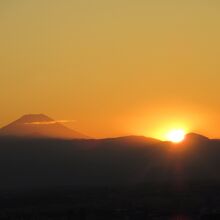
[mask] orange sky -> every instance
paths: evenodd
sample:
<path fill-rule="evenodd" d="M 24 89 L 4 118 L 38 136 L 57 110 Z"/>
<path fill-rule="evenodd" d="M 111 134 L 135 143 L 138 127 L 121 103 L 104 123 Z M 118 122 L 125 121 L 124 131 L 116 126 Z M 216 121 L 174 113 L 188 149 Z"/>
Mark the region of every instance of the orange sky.
<path fill-rule="evenodd" d="M 1 105 L 0 124 L 2 126 L 26 113 L 44 113 L 58 120 L 75 120 L 67 125 L 93 137 L 118 136 L 122 135 L 137 134 L 162 138 L 164 132 L 174 127 L 183 127 L 188 131 L 196 131 L 212 137 L 220 137 L 220 122 L 219 118 L 220 104 L 218 97 L 220 93 L 220 65 L 219 61 L 220 41 L 220 2 L 204 0 L 186 0 L 182 1 L 170 0 L 165 1 L 159 0 L 142 1 L 120 0 L 105 1 L 101 0 L 43 0 L 2 0 L 0 4 L 0 96 Z"/>

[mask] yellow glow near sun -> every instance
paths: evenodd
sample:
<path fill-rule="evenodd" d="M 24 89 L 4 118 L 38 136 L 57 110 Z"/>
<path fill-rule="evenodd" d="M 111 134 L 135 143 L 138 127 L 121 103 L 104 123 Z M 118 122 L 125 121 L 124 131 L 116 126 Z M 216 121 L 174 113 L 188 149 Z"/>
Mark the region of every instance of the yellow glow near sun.
<path fill-rule="evenodd" d="M 166 137 L 168 141 L 170 141 L 174 143 L 178 143 L 184 140 L 186 133 L 183 129 L 174 129 L 167 133 Z"/>

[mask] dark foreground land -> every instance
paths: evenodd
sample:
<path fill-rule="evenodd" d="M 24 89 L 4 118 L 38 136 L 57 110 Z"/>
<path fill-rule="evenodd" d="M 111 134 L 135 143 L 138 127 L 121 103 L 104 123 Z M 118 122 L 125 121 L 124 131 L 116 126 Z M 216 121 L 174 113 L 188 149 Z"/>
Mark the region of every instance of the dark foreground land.
<path fill-rule="evenodd" d="M 200 219 L 220 219 L 220 140 L 211 140 L 200 135 L 192 134 L 187 137 L 185 142 L 177 146 L 172 144 L 142 137 L 125 137 L 113 139 L 97 140 L 68 140 L 40 139 L 0 138 L 0 219 L 40 220 L 49 219 L 114 220 L 165 219 L 177 220 Z"/>
<path fill-rule="evenodd" d="M 168 187 L 164 188 L 160 186 L 148 187 L 144 186 L 124 188 L 90 188 L 72 189 L 68 187 L 52 189 L 25 190 L 17 192 L 7 191 L 1 192 L 0 205 L 1 205 L 0 214 L 0 219 L 74 219 L 111 220 L 124 219 L 128 220 L 145 219 L 170 219 L 177 220 L 200 219 L 220 219 L 220 192 L 219 187 L 204 185 L 196 185 L 188 189 L 178 191 Z"/>

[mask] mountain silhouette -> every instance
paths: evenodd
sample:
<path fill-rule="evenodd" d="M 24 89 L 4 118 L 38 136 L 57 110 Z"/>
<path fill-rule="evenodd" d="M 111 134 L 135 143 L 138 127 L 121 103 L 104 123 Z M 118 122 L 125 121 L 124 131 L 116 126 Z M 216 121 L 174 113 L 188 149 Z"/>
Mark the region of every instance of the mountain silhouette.
<path fill-rule="evenodd" d="M 203 135 L 195 133 L 188 133 L 185 137 L 185 141 L 193 143 L 200 142 L 205 142 L 209 140 L 209 138 Z"/>
<path fill-rule="evenodd" d="M 43 114 L 29 114 L 23 116 L 17 120 L 4 127 L 0 129 L 0 136 L 10 136 L 36 138 L 53 138 L 72 139 L 81 139 L 88 138 L 86 135 L 82 134 L 71 129 L 66 127 L 60 123 L 47 116 Z"/>
<path fill-rule="evenodd" d="M 136 184 L 174 184 L 178 186 L 179 182 L 186 185 L 192 182 L 197 184 L 210 183 L 220 183 L 220 177 L 219 170 L 220 162 L 219 158 L 220 152 L 220 141 L 209 139 L 201 135 L 195 134 L 188 134 L 184 142 L 178 144 L 174 144 L 170 142 L 165 142 L 149 138 L 134 136 L 122 137 L 107 139 L 86 139 L 64 140 L 60 139 L 46 138 L 41 139 L 0 137 L 0 164 L 1 182 L 0 187 L 10 187 L 65 186 L 67 185 L 76 187 L 80 186 L 124 186 Z M 23 124 L 26 120 L 21 119 Z"/>

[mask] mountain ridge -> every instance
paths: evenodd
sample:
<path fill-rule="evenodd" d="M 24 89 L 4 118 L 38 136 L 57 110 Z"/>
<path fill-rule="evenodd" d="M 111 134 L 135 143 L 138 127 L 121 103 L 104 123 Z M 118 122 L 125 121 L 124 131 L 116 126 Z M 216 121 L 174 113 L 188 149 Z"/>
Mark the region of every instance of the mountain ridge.
<path fill-rule="evenodd" d="M 16 120 L 1 128 L 0 129 L 0 138 L 5 136 L 9 137 L 38 138 L 52 138 L 57 139 L 55 138 L 68 139 L 94 139 L 77 131 L 71 129 L 65 126 L 61 123 L 42 113 L 38 114 L 26 114 L 22 116 Z M 134 135 L 128 135 L 130 136 L 109 137 L 97 139 L 107 142 L 115 141 L 115 140 L 123 142 L 145 142 L 149 143 L 154 144 L 162 142 L 173 143 L 169 141 L 164 141 L 154 138 L 146 136 Z M 208 141 L 213 140 L 203 135 L 193 132 L 192 132 L 185 135 L 185 140 L 182 142 L 186 143 L 187 142 L 192 144 L 195 143 Z M 220 140 L 220 139 L 215 139 L 216 141 Z"/>
<path fill-rule="evenodd" d="M 180 175 L 182 183 L 187 184 L 191 182 L 204 183 L 204 181 L 210 183 L 220 183 L 219 167 L 220 165 L 219 157 L 220 153 L 220 142 L 212 139 L 204 142 L 195 142 L 192 144 L 187 142 L 178 144 L 163 141 L 155 142 L 148 141 L 148 138 L 133 136 L 110 139 L 76 139 L 70 140 L 54 139 L 0 138 L 0 163 L 1 183 L 0 187 L 18 187 L 53 186 L 57 185 L 62 186 L 68 185 L 77 186 L 115 186 L 117 185 L 126 186 L 134 184 L 164 184 L 168 183 L 173 184 L 178 184 Z"/>
<path fill-rule="evenodd" d="M 52 138 L 75 139 L 82 139 L 89 138 L 89 137 L 81 133 L 64 126 L 63 124 L 43 114 L 27 114 L 22 116 L 16 120 L 1 128 L 0 131 L 0 136 L 25 137 L 33 138 L 36 137 L 40 138 L 42 137 L 47 138 L 45 137 Z"/>

